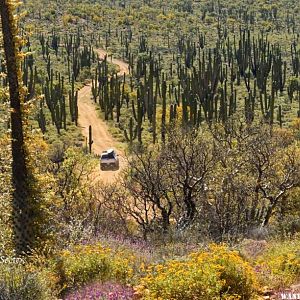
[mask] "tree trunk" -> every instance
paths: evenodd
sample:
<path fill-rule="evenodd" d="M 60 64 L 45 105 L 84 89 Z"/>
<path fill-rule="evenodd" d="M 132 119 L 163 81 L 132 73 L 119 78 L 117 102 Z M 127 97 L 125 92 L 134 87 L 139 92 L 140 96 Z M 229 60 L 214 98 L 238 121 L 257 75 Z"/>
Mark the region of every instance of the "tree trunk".
<path fill-rule="evenodd" d="M 163 233 L 166 234 L 168 231 L 170 223 L 169 216 L 169 214 L 166 209 L 162 208 L 161 210 L 162 220 Z"/>
<path fill-rule="evenodd" d="M 183 198 L 184 196 L 183 200 L 185 205 L 185 214 L 183 223 L 182 228 L 184 229 L 188 227 L 193 221 L 196 214 L 196 205 L 192 197 L 192 190 L 186 186 L 184 187 Z"/>
<path fill-rule="evenodd" d="M 19 68 L 18 68 L 15 39 L 16 30 L 13 20 L 13 16 L 10 3 L 8 0 L 0 0 L 0 7 L 2 26 L 3 38 L 5 55 L 7 67 L 7 72 L 9 87 L 11 114 L 11 129 L 12 151 L 12 173 L 13 195 L 13 230 L 16 254 L 21 256 L 24 252 L 28 252 L 31 240 L 30 236 L 29 219 L 28 196 L 27 173 L 25 157 L 24 141 L 21 104 L 21 99 L 18 75 Z"/>

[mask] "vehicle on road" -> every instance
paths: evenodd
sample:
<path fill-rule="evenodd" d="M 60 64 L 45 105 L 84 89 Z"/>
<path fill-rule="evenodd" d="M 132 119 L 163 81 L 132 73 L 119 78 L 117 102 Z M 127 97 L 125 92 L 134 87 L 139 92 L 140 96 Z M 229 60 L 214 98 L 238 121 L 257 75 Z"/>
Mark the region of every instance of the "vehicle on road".
<path fill-rule="evenodd" d="M 102 152 L 100 158 L 100 169 L 103 170 L 118 170 L 119 168 L 119 160 L 118 155 L 114 149 L 109 149 L 107 150 Z"/>

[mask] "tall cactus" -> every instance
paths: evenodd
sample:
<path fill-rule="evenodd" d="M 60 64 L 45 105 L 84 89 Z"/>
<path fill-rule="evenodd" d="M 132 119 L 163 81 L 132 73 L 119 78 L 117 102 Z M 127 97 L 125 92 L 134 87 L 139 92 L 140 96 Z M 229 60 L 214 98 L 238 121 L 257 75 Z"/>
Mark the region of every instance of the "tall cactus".
<path fill-rule="evenodd" d="M 69 106 L 71 118 L 72 122 L 75 122 L 76 127 L 77 126 L 78 118 L 78 91 L 75 91 L 75 79 L 73 75 L 72 79 L 71 90 L 69 90 Z"/>
<path fill-rule="evenodd" d="M 124 134 L 127 141 L 127 143 L 128 141 L 131 147 L 132 145 L 134 140 L 136 139 L 137 135 L 137 126 L 134 126 L 133 118 L 131 117 L 130 116 L 129 124 L 128 133 L 126 129 L 124 129 Z"/>
<path fill-rule="evenodd" d="M 162 113 L 161 130 L 161 137 L 163 145 L 165 143 L 166 135 L 166 99 L 167 87 L 166 82 L 164 79 L 162 82 Z"/>
<path fill-rule="evenodd" d="M 88 140 L 89 150 L 90 155 L 92 152 L 92 146 L 93 142 L 92 135 L 92 127 L 93 126 L 89 125 L 89 136 Z"/>

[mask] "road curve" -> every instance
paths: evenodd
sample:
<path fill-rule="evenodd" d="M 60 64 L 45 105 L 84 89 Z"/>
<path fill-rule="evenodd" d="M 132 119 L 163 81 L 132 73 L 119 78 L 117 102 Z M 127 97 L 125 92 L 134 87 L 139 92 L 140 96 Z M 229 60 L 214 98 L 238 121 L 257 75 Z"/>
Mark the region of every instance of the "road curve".
<path fill-rule="evenodd" d="M 96 178 L 106 182 L 110 183 L 115 181 L 118 175 L 126 165 L 125 157 L 124 156 L 124 152 L 119 148 L 118 143 L 109 132 L 107 123 L 99 118 L 98 110 L 96 110 L 96 105 L 92 99 L 91 90 L 91 84 L 88 84 L 78 91 L 78 124 L 82 131 L 83 136 L 88 139 L 89 131 L 89 126 L 92 125 L 92 134 L 93 142 L 92 149 L 93 153 L 99 155 L 103 151 L 110 148 L 114 148 L 119 155 L 120 163 L 120 167 L 118 171 L 100 171 L 100 164 L 95 171 Z M 118 59 L 111 59 L 107 60 L 114 64 L 119 66 L 120 70 L 117 75 L 129 74 L 128 64 Z M 94 51 L 96 51 L 101 59 L 103 59 L 107 53 L 103 49 L 98 49 Z"/>

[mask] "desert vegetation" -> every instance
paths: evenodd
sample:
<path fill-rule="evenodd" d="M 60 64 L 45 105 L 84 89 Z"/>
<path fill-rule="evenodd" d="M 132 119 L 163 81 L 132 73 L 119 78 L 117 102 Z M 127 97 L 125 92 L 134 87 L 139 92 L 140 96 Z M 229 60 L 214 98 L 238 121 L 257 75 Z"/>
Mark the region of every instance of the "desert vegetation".
<path fill-rule="evenodd" d="M 281 299 L 281 293 L 299 292 L 300 274 L 300 50 L 299 46 L 300 8 L 298 1 L 289 0 L 269 1 L 240 1 L 145 0 L 27 1 L 0 0 L 1 23 L 0 50 L 0 300 L 77 299 L 167 299 Z M 101 171 L 99 167 L 99 150 L 110 143 L 120 152 L 121 167 L 118 172 Z"/>

